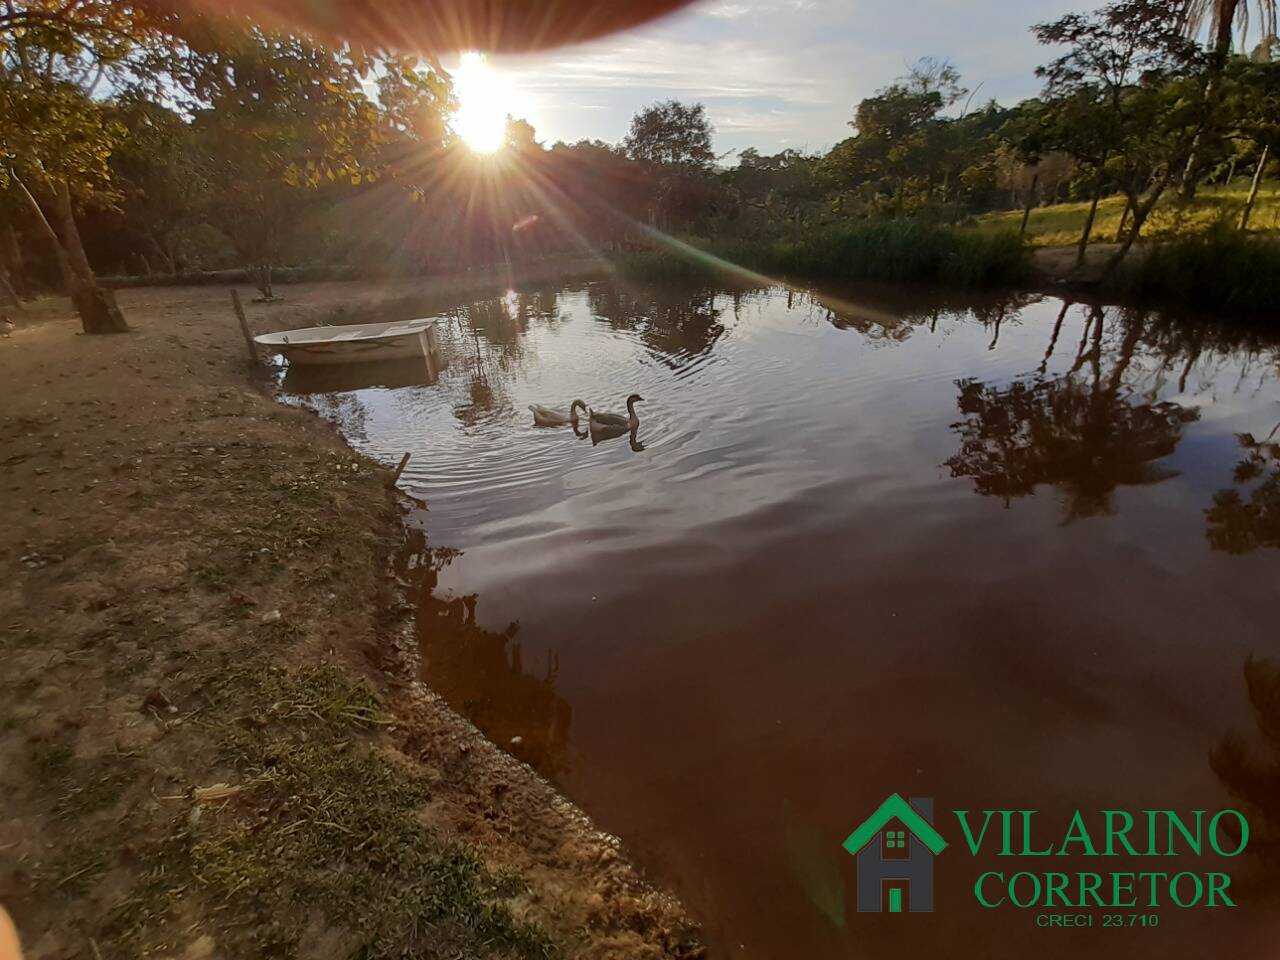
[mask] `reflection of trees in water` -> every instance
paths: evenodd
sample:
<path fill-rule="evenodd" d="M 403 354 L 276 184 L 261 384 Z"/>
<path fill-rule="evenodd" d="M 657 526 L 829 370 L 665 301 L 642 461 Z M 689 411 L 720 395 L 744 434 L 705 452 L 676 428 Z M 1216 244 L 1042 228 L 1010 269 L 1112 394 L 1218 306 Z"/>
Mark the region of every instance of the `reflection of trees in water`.
<path fill-rule="evenodd" d="M 904 342 L 923 326 L 934 333 L 940 320 L 976 320 L 991 332 L 990 348 L 994 350 L 1005 325 L 1022 322 L 1021 310 L 1042 298 L 1038 295 L 1024 293 L 970 294 L 962 300 L 943 292 L 869 284 L 844 293 L 829 290 L 788 293 L 788 308 L 797 302 L 820 311 L 822 319 L 841 330 L 855 330 L 873 344 Z"/>
<path fill-rule="evenodd" d="M 1240 356 L 1244 356 L 1238 382 L 1232 390 L 1259 388 L 1277 373 L 1275 335 L 1266 336 L 1255 326 L 1236 325 L 1218 318 L 1182 317 L 1171 314 L 1143 314 L 1146 324 L 1145 341 L 1162 360 L 1162 373 L 1176 375 L 1179 391 L 1187 391 L 1197 367 L 1207 366 L 1200 379 L 1206 382 L 1216 382 L 1225 366 L 1237 362 Z"/>
<path fill-rule="evenodd" d="M 517 636 L 520 624 L 513 622 L 501 631 L 486 630 L 476 623 L 477 594 L 447 599 L 436 596 L 439 573 L 459 555 L 455 550 L 430 547 L 422 530 L 411 530 L 407 543 L 396 558 L 396 574 L 409 585 L 416 600 L 415 613 L 423 676 L 428 685 L 480 727 L 490 738 L 551 777 L 567 771 L 567 749 L 572 707 L 555 691 L 559 660 L 553 653 L 546 668 L 538 674 L 525 672 L 522 648 Z"/>
<path fill-rule="evenodd" d="M 1155 462 L 1172 454 L 1181 438 L 1184 425 L 1197 419 L 1198 412 L 1170 402 L 1137 402 L 1124 381 L 1145 328 L 1141 316 L 1128 316 L 1109 372 L 1104 375 L 1104 310 L 1094 307 L 1088 318 L 1071 368 L 1061 376 L 1045 378 L 1043 365 L 1037 377 L 1000 387 L 973 380 L 958 380 L 958 404 L 964 419 L 952 425 L 960 436 L 960 450 L 945 462 L 954 477 L 971 477 L 978 494 L 1001 497 L 1007 505 L 1012 498 L 1031 494 L 1039 483 L 1055 485 L 1067 493 L 1065 522 L 1111 512 L 1111 499 L 1116 486 L 1156 483 L 1175 474 Z M 1061 333 L 1061 315 L 1051 336 L 1050 354 Z"/>
<path fill-rule="evenodd" d="M 454 405 L 455 416 L 469 427 L 513 408 L 509 388 L 527 359 L 525 337 L 535 324 L 554 328 L 563 322 L 565 317 L 559 306 L 559 290 L 552 286 L 477 301 L 447 312 L 451 335 L 448 350 L 450 366 L 466 372 L 466 399 Z"/>
<path fill-rule="evenodd" d="M 1210 766 L 1229 791 L 1252 809 L 1247 817 L 1250 828 L 1249 850 L 1274 864 L 1280 864 L 1280 662 L 1250 657 L 1244 663 L 1244 676 L 1248 697 L 1254 710 L 1256 724 L 1266 755 L 1260 757 L 1250 749 L 1244 738 L 1235 732 L 1227 733 L 1210 752 Z"/>
<path fill-rule="evenodd" d="M 614 283 L 604 283 L 590 286 L 587 292 L 593 315 L 608 322 L 611 328 L 633 332 L 660 362 L 672 367 L 683 365 L 683 358 L 702 355 L 710 351 L 726 329 L 720 319 L 724 309 L 717 305 L 718 290 L 709 288 L 692 289 L 678 284 L 647 287 L 643 294 Z M 729 292 L 728 297 L 736 304 L 736 294 Z"/>
<path fill-rule="evenodd" d="M 991 303 L 981 302 L 971 308 L 972 316 L 991 332 L 991 339 L 988 345 L 988 350 L 996 350 L 1002 331 L 1006 325 L 1020 324 L 1022 320 L 1022 309 L 1038 299 L 1035 295 L 1019 294 L 1010 294 Z"/>
<path fill-rule="evenodd" d="M 1222 489 L 1214 494 L 1212 506 L 1206 510 L 1206 536 L 1213 549 L 1239 554 L 1265 547 L 1280 548 L 1280 441 L 1273 441 L 1280 429 L 1279 423 L 1261 442 L 1249 433 L 1236 435 L 1245 455 L 1235 466 L 1232 479 L 1236 486 Z"/>
<path fill-rule="evenodd" d="M 507 297 L 496 297 L 474 302 L 449 312 L 455 330 L 451 345 L 450 366 L 465 372 L 465 399 L 454 404 L 454 414 L 462 424 L 473 426 L 500 412 L 508 412 L 513 409 L 509 388 L 525 358 L 523 339 L 529 328 L 530 311 L 522 311 Z"/>

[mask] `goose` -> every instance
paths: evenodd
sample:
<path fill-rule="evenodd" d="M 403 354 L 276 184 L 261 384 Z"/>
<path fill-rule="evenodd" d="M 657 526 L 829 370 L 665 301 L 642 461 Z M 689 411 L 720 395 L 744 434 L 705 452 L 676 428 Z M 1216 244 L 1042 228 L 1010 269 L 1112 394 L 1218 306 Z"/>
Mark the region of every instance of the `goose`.
<path fill-rule="evenodd" d="M 640 423 L 634 407 L 635 403 L 642 402 L 644 398 L 638 394 L 631 394 L 626 400 L 627 413 L 626 417 L 614 413 L 593 411 L 588 405 L 589 425 L 593 427 L 620 427 L 626 430 L 635 429 Z"/>
<path fill-rule="evenodd" d="M 528 407 L 533 414 L 535 426 L 550 427 L 556 427 L 568 424 L 573 426 L 576 433 L 579 421 L 577 410 L 579 406 L 586 410 L 590 411 L 585 402 L 579 399 L 575 399 L 570 406 L 570 411 L 568 416 L 559 411 L 537 404 L 529 404 Z"/>

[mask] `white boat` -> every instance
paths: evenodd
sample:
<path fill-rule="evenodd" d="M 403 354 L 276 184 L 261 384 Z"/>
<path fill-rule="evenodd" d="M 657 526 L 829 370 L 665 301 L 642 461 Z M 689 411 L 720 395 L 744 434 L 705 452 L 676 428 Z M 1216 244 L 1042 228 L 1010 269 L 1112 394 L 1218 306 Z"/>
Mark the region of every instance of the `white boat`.
<path fill-rule="evenodd" d="M 333 364 L 426 357 L 430 364 L 436 345 L 433 317 L 393 322 L 314 327 L 258 335 L 254 337 L 256 343 L 282 355 L 292 364 Z"/>

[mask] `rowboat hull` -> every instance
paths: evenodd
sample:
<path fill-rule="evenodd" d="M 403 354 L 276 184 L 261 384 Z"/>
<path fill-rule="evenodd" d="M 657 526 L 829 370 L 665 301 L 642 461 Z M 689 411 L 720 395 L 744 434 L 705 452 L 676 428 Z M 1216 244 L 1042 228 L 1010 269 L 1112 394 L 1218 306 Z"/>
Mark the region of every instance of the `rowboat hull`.
<path fill-rule="evenodd" d="M 424 358 L 430 363 L 436 347 L 434 321 L 429 319 L 377 324 L 309 328 L 261 335 L 254 338 L 258 344 L 280 354 L 292 365 L 328 365 Z"/>
<path fill-rule="evenodd" d="M 277 349 L 290 364 L 307 365 L 325 365 L 408 359 L 423 356 L 429 347 L 423 334 L 369 342 L 281 345 Z"/>

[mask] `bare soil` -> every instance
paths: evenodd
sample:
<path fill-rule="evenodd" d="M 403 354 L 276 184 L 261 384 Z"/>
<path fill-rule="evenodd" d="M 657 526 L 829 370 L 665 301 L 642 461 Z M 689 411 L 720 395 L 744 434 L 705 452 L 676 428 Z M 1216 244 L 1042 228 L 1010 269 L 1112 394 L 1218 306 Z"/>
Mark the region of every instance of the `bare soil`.
<path fill-rule="evenodd" d="M 126 289 L 118 297 L 134 333 L 83 337 L 65 300 L 30 304 L 0 346 L 0 756 L 0 902 L 11 911 L 30 958 L 210 957 L 688 957 L 701 955 L 697 932 L 678 904 L 643 882 L 612 838 L 397 667 L 407 605 L 391 570 L 405 533 L 387 468 L 355 455 L 332 429 L 307 412 L 279 406 L 252 377 L 225 287 Z M 257 330 L 293 326 L 380 303 L 385 309 L 458 295 L 475 285 L 469 281 L 409 285 L 319 284 L 284 288 L 284 303 L 248 307 Z"/>

